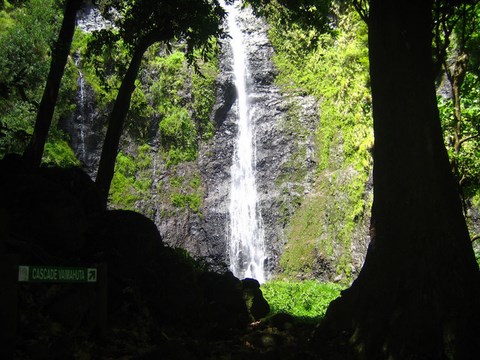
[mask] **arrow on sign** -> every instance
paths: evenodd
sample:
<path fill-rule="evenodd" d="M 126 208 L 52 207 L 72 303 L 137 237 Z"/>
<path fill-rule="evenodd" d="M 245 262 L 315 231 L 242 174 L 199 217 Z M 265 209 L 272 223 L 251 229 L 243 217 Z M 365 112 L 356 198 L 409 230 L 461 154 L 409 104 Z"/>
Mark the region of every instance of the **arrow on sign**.
<path fill-rule="evenodd" d="M 97 269 L 93 268 L 88 268 L 87 271 L 87 281 L 90 282 L 96 282 L 97 280 Z"/>

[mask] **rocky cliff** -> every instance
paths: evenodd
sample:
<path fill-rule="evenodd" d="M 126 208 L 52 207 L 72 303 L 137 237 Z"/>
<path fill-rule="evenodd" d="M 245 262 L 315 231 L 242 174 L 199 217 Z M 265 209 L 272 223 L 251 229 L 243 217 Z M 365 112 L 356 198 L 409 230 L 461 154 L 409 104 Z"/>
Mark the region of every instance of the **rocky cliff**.
<path fill-rule="evenodd" d="M 171 166 L 166 164 L 158 131 L 158 117 L 153 117 L 148 143 L 151 147 L 149 168 L 146 172 L 152 180 L 150 190 L 135 202 L 135 208 L 153 219 L 158 226 L 164 242 L 173 247 L 182 247 L 195 256 L 204 258 L 217 269 L 226 269 L 228 264 L 226 245 L 228 240 L 230 171 L 236 127 L 236 92 L 233 79 L 230 43 L 226 40 L 221 43 L 218 77 L 216 81 L 216 99 L 211 116 L 216 130 L 212 139 L 200 142 L 198 160 Z M 273 274 L 278 268 L 278 260 L 285 243 L 284 229 L 291 215 L 305 194 L 309 192 L 314 179 L 315 164 L 314 155 L 314 135 L 318 120 L 317 102 L 311 97 L 299 95 L 284 94 L 275 84 L 276 69 L 272 62 L 273 49 L 267 38 L 267 26 L 261 19 L 255 18 L 249 9 L 244 9 L 239 19 L 239 25 L 244 33 L 249 75 L 250 99 L 255 117 L 256 169 L 259 200 L 264 225 L 267 254 L 267 271 Z M 72 138 L 72 145 L 88 172 L 93 176 L 98 159 L 105 118 L 95 107 L 94 94 L 79 74 L 79 91 L 76 114 L 64 126 Z M 201 198 L 199 206 L 180 205 L 174 201 L 174 194 L 189 195 L 192 191 Z M 122 151 L 136 157 L 138 145 L 127 133 L 122 142 Z M 182 91 L 184 99 L 190 97 L 187 83 Z"/>
<path fill-rule="evenodd" d="M 247 8 L 242 13 L 239 24 L 245 36 L 244 40 L 249 73 L 250 101 L 254 115 L 256 151 L 256 173 L 260 207 L 264 225 L 268 261 L 267 270 L 271 273 L 277 269 L 278 259 L 285 242 L 283 230 L 290 214 L 313 180 L 314 163 L 313 154 L 313 138 L 318 119 L 318 109 L 313 98 L 283 94 L 275 84 L 275 68 L 272 62 L 273 49 L 267 38 L 267 26 L 263 21 L 254 17 Z M 197 165 L 202 179 L 204 199 L 200 214 L 185 214 L 181 217 L 157 216 L 156 220 L 165 242 L 186 248 L 193 254 L 206 257 L 209 261 L 217 264 L 229 262 L 226 256 L 226 245 L 228 240 L 230 171 L 233 154 L 233 147 L 236 130 L 236 96 L 232 70 L 231 50 L 227 40 L 222 45 L 222 53 L 220 61 L 220 71 L 217 81 L 217 99 L 212 115 L 217 129 L 213 138 L 201 147 Z"/>

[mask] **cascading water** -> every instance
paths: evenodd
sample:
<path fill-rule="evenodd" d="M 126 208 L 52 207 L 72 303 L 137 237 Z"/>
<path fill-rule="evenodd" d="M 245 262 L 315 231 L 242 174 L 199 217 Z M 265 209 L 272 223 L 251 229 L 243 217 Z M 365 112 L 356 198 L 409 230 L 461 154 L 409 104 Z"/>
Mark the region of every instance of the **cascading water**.
<path fill-rule="evenodd" d="M 230 42 L 233 55 L 233 66 L 237 96 L 237 121 L 238 129 L 234 147 L 233 159 L 231 169 L 230 203 L 229 207 L 230 223 L 228 254 L 230 262 L 230 268 L 234 275 L 240 278 L 255 278 L 261 283 L 265 281 L 265 253 L 264 234 L 261 213 L 258 205 L 255 172 L 255 136 L 254 131 L 255 127 L 248 99 L 249 95 L 247 84 L 248 72 L 242 33 L 237 23 L 238 7 L 234 6 L 225 6 L 228 13 L 228 29 L 231 37 Z"/>
<path fill-rule="evenodd" d="M 74 57 L 75 64 L 78 69 L 78 74 L 79 74 L 77 82 L 78 87 L 77 100 L 77 107 L 78 105 L 77 115 L 75 119 L 75 123 L 78 131 L 78 139 L 79 143 L 77 147 L 77 156 L 84 164 L 86 161 L 86 156 L 87 154 L 85 140 L 85 120 L 87 116 L 85 102 L 86 104 L 85 87 L 85 82 L 83 74 L 80 68 L 79 59 L 79 55 Z"/>

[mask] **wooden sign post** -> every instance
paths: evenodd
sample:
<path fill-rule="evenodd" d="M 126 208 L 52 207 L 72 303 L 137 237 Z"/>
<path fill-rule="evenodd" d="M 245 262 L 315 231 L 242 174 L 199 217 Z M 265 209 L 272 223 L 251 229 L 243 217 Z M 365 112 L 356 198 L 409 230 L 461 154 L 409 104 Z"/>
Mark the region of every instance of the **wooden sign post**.
<path fill-rule="evenodd" d="M 92 324 L 95 324 L 96 334 L 101 338 L 105 337 L 107 324 L 107 266 L 104 262 L 94 267 L 72 267 L 50 266 L 22 265 L 18 266 L 18 282 L 55 283 L 88 283 L 95 284 L 95 300 L 89 305 L 94 309 L 90 312 L 94 317 L 90 320 Z"/>
<path fill-rule="evenodd" d="M 54 266 L 32 265 L 19 265 L 16 257 L 12 255 L 2 255 L 0 259 L 0 298 L 0 359 L 13 359 L 16 343 L 18 320 L 18 285 L 26 282 L 45 283 L 75 283 L 92 284 L 94 287 L 93 291 L 95 296 L 89 305 L 91 309 L 92 319 L 88 319 L 94 324 L 97 335 L 100 339 L 104 338 L 106 334 L 107 322 L 107 265 L 104 263 L 99 264 L 95 267 L 74 267 Z"/>
<path fill-rule="evenodd" d="M 18 316 L 17 280 L 18 270 L 18 265 L 17 258 L 13 255 L 4 255 L 0 257 L 0 320 L 0 359 L 13 359 L 16 344 L 16 340 Z"/>

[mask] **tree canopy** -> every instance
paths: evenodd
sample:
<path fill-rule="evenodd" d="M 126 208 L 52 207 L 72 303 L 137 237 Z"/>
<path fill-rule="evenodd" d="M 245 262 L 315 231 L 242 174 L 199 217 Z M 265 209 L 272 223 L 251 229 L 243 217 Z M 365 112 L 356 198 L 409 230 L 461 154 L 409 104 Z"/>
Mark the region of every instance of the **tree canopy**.
<path fill-rule="evenodd" d="M 193 49 L 201 49 L 203 53 L 207 54 L 212 45 L 209 40 L 213 37 L 225 36 L 221 25 L 225 13 L 217 0 L 190 0 L 164 1 L 138 0 L 133 1 L 121 0 L 100 0 L 99 5 L 103 15 L 114 22 L 118 31 L 117 36 L 123 39 L 126 44 L 132 47 L 144 45 L 148 46 L 156 42 L 162 42 L 169 43 L 173 41 L 185 42 L 187 46 L 187 54 L 193 59 Z"/>
<path fill-rule="evenodd" d="M 114 171 L 116 156 L 125 118 L 129 108 L 132 94 L 135 87 L 135 80 L 145 51 L 153 44 L 159 42 L 168 43 L 173 40 L 186 42 L 187 47 L 186 56 L 193 62 L 193 53 L 195 49 L 199 49 L 203 56 L 208 56 L 213 45 L 212 38 L 223 36 L 222 22 L 225 12 L 217 0 L 182 0 L 173 2 L 167 1 L 141 0 L 137 1 L 108 1 L 101 3 L 104 14 L 114 20 L 119 29 L 118 34 L 131 47 L 132 57 L 130 63 L 119 90 L 110 118 L 96 179 L 104 203 L 106 204 L 110 186 Z M 115 35 L 116 29 L 109 32 L 104 31 L 99 34 L 103 37 L 108 34 Z"/>

